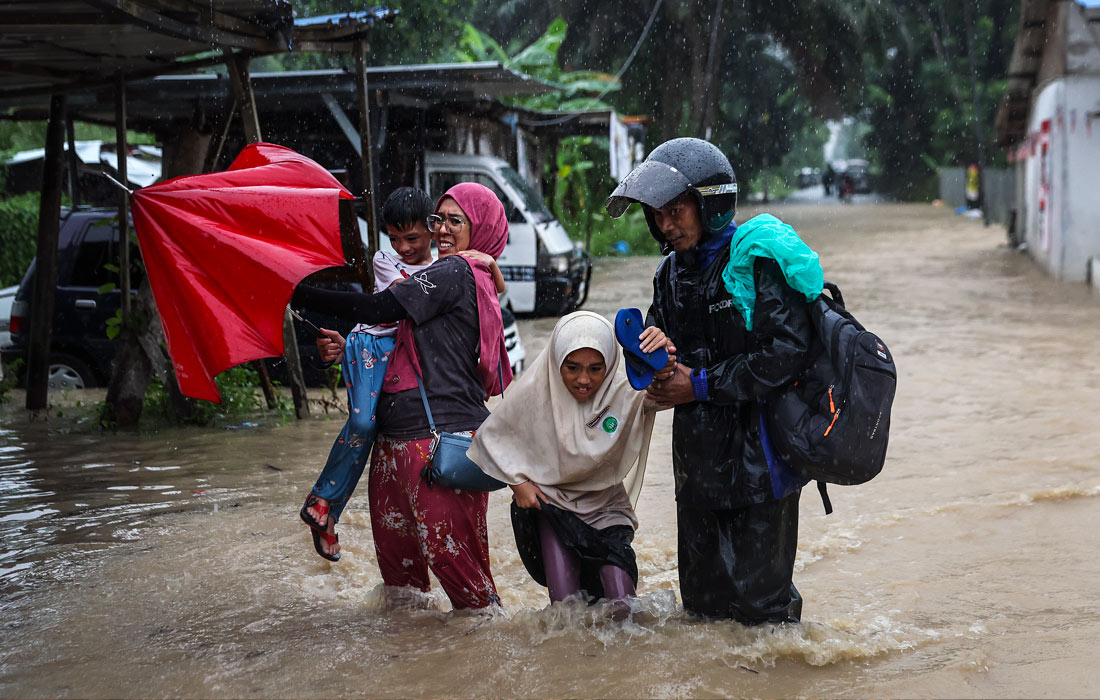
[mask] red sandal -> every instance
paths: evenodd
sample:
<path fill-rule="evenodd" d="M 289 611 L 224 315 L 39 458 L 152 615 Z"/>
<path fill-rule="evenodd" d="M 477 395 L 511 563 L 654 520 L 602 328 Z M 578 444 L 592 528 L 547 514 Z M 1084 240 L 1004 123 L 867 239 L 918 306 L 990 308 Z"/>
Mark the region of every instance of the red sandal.
<path fill-rule="evenodd" d="M 326 530 L 320 531 L 311 528 L 311 532 L 315 548 L 318 554 L 323 558 L 329 561 L 335 562 L 339 561 L 341 557 L 340 553 L 332 554 L 326 553 L 323 548 L 321 542 L 322 540 L 330 546 L 339 542 L 339 538 L 337 533 L 330 533 Z"/>
<path fill-rule="evenodd" d="M 340 560 L 340 554 L 330 554 L 325 552 L 322 546 L 322 539 L 326 545 L 338 544 L 338 534 L 329 532 L 327 527 L 330 507 L 327 503 L 322 505 L 317 497 L 311 494 L 307 499 L 300 512 L 301 519 L 309 526 L 316 551 L 324 559 L 335 562 Z M 321 520 L 321 524 L 308 512 L 311 507 L 317 511 Z"/>
<path fill-rule="evenodd" d="M 330 505 L 326 503 L 322 505 L 317 497 L 311 494 L 306 500 L 300 511 L 300 518 L 313 530 L 327 531 L 328 520 L 328 516 L 330 509 Z M 315 519 L 309 512 L 309 508 L 314 508 L 318 514 L 318 519 Z"/>

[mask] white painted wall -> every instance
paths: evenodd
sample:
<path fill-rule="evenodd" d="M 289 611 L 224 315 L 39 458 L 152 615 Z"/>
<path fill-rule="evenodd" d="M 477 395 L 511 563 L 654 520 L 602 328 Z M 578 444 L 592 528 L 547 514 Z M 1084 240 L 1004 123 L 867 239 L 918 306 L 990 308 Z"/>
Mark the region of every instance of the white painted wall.
<path fill-rule="evenodd" d="M 1053 277 L 1070 281 L 1085 281 L 1088 275 L 1089 259 L 1100 256 L 1100 75 L 1072 75 L 1052 82 L 1037 93 L 1030 116 L 1028 145 L 1023 149 L 1027 156 L 1022 165 L 1024 205 L 1019 213 L 1024 223 L 1024 236 L 1031 254 Z"/>
<path fill-rule="evenodd" d="M 1063 229 L 1063 243 L 1061 264 L 1062 278 L 1074 281 L 1084 281 L 1088 278 L 1089 260 L 1100 256 L 1100 75 L 1070 77 L 1065 86 L 1065 112 L 1068 120 L 1076 119 L 1076 130 L 1067 121 L 1065 184 L 1065 197 L 1061 214 Z"/>

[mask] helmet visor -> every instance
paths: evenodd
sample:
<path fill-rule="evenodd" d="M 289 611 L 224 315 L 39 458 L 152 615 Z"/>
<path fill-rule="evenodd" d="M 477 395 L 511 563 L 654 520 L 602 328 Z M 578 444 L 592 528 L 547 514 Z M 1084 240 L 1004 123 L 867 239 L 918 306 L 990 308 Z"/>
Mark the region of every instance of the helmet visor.
<path fill-rule="evenodd" d="M 609 197 L 605 206 L 611 217 L 618 218 L 625 212 L 631 203 L 636 202 L 655 208 L 660 208 L 691 188 L 691 183 L 683 173 L 668 164 L 658 161 L 645 161 L 629 173 Z"/>

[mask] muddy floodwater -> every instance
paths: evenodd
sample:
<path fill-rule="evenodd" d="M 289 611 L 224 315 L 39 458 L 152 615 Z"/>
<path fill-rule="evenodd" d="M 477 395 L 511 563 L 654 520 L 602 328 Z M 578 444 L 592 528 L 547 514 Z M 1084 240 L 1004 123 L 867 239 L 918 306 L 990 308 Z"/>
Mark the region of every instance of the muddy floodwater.
<path fill-rule="evenodd" d="M 1058 283 L 1044 276 L 1027 256 L 1003 247 L 1004 231 L 927 205 L 775 206 L 821 255 L 827 278 L 839 284 L 856 316 L 885 339 L 896 356 L 899 378 L 888 460 L 882 475 L 864 486 L 831 488 L 835 512 L 827 518 L 812 486 L 803 492 L 795 582 L 805 599 L 802 625 L 745 628 L 732 622 L 698 622 L 685 617 L 678 602 L 669 412 L 660 414 L 638 516 L 639 599 L 631 621 L 615 624 L 597 607 L 547 606 L 545 591 L 530 580 L 514 549 L 506 491 L 490 495 L 491 566 L 505 607 L 493 615 L 454 615 L 441 591 L 397 601 L 380 587 L 363 487 L 339 524 L 344 558 L 333 566 L 316 556 L 297 512 L 342 422 L 337 418 L 238 429 L 179 429 L 138 436 L 99 434 L 62 419 L 31 425 L 17 405 L 0 409 L 0 697 L 445 697 L 449 696 L 598 697 L 1098 697 L 1100 688 L 1100 300 L 1086 285 Z M 611 315 L 621 306 L 647 307 L 656 257 L 599 260 L 587 309 Z M 530 359 L 542 349 L 555 319 L 521 320 Z"/>

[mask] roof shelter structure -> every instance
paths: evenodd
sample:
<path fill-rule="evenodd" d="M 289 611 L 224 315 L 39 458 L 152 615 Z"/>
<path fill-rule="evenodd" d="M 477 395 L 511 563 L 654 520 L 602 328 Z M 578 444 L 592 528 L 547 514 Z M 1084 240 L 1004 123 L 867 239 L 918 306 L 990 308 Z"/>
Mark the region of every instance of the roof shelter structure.
<path fill-rule="evenodd" d="M 300 50 L 354 52 L 364 103 L 367 36 L 376 21 L 393 17 L 386 9 L 295 21 L 290 0 L 0 0 L 0 115 L 11 119 L 20 110 L 37 104 L 39 116 L 48 120 L 39 226 L 37 260 L 27 364 L 27 409 L 37 412 L 47 408 L 47 376 L 56 271 L 57 239 L 61 199 L 63 144 L 68 131 L 69 151 L 75 157 L 72 121 L 80 115 L 68 105 L 90 91 L 107 90 L 111 107 L 97 121 L 116 124 L 118 154 L 126 152 L 127 92 L 130 81 L 223 63 L 229 68 L 236 107 L 230 113 L 239 114 L 249 141 L 260 140 L 260 129 L 248 78 L 248 60 L 256 56 Z M 120 245 L 120 261 L 123 314 L 128 316 L 130 303 L 128 246 Z M 299 416 L 308 411 L 302 382 L 291 381 Z M 107 397 L 120 423 L 131 422 L 119 413 L 125 401 L 112 399 L 113 381 Z M 287 346 L 290 367 L 298 367 L 296 347 Z M 127 199 L 120 196 L 120 220 L 127 220 Z M 141 395 L 130 398 L 137 403 L 128 412 L 140 413 Z M 126 182 L 126 159 L 119 159 L 120 174 Z M 359 128 L 364 137 L 369 133 L 369 123 Z M 75 178 L 76 167 L 68 168 Z"/>
<path fill-rule="evenodd" d="M 558 140 L 567 136 L 587 135 L 606 136 L 619 115 L 607 110 L 557 114 L 533 111 L 505 103 L 505 98 L 549 93 L 557 88 L 496 62 L 367 67 L 366 72 L 375 180 L 378 194 L 417 180 L 425 151 L 483 153 L 508 159 L 533 185 L 546 189 L 541 179 L 546 158 L 552 158 Z M 257 112 L 263 116 L 265 139 L 287 145 L 326 165 L 353 191 L 363 191 L 361 140 L 356 124 L 362 122 L 357 74 L 341 69 L 253 73 L 249 80 Z M 205 170 L 223 168 L 247 141 L 240 123 L 229 119 L 234 106 L 231 74 L 209 72 L 185 75 L 165 75 L 128 84 L 128 117 L 131 128 L 155 134 L 165 146 L 165 170 L 168 176 L 190 169 L 172 161 L 179 150 L 172 143 L 191 129 L 212 135 Z M 111 90 L 103 89 L 72 95 L 68 108 L 78 119 L 93 123 L 110 123 L 113 116 Z M 8 101 L 14 116 L 41 119 L 49 107 L 40 96 Z"/>
<path fill-rule="evenodd" d="M 554 87 L 494 62 L 367 67 L 367 89 L 399 94 L 406 103 L 471 100 L 551 92 Z M 193 104 L 199 104 L 214 112 L 231 92 L 231 75 L 224 73 L 165 75 L 134 82 L 129 87 L 130 127 L 155 132 L 167 122 L 192 117 Z M 252 74 L 250 83 L 259 108 L 265 113 L 284 111 L 292 105 L 281 104 L 284 100 L 329 93 L 343 97 L 350 104 L 358 88 L 356 75 L 349 70 L 330 69 Z M 81 120 L 93 123 L 114 123 L 111 92 L 94 89 L 71 95 L 69 110 Z M 6 97 L 0 92 L 0 107 L 7 107 L 12 118 L 42 119 L 48 110 L 48 100 L 39 95 Z"/>
<path fill-rule="evenodd" d="M 0 107 L 9 105 L 13 97 L 75 92 L 112 84 L 118 75 L 132 80 L 181 71 L 193 71 L 201 66 L 224 63 L 223 51 L 230 50 L 252 56 L 299 51 L 352 51 L 355 43 L 376 21 L 392 17 L 388 11 L 382 10 L 295 20 L 290 0 L 3 0 L 0 4 Z"/>

